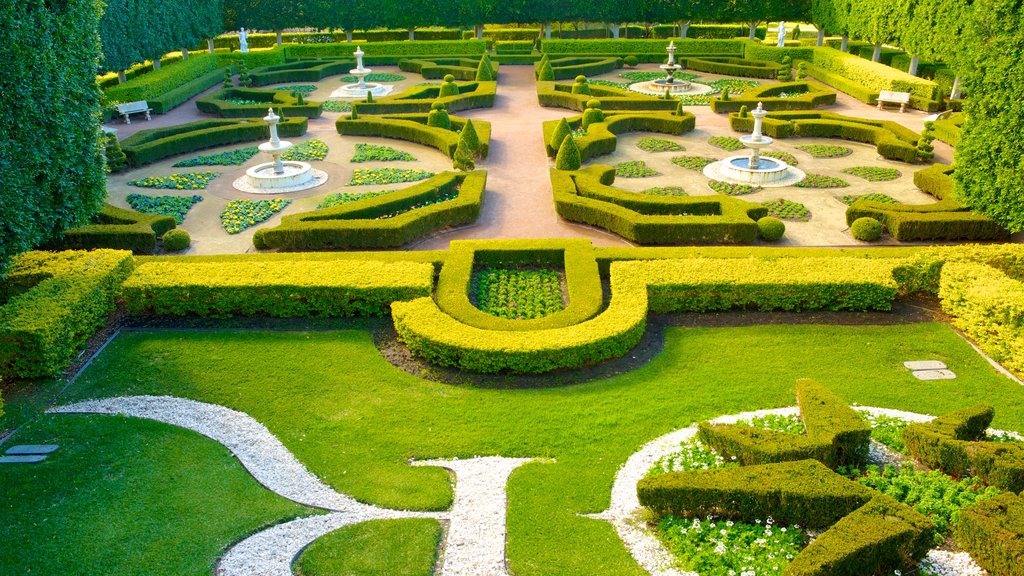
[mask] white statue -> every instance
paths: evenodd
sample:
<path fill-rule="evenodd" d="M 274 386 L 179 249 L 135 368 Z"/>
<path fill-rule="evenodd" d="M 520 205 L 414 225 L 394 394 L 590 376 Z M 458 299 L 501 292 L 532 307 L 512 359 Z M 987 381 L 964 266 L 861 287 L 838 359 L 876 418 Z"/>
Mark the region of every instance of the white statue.
<path fill-rule="evenodd" d="M 240 52 L 245 53 L 249 53 L 247 38 L 248 38 L 248 34 L 244 27 L 240 31 L 239 36 Z"/>
<path fill-rule="evenodd" d="M 780 47 L 784 47 L 785 43 L 786 34 L 786 30 L 785 21 L 779 23 L 777 30 L 778 39 L 777 46 Z"/>

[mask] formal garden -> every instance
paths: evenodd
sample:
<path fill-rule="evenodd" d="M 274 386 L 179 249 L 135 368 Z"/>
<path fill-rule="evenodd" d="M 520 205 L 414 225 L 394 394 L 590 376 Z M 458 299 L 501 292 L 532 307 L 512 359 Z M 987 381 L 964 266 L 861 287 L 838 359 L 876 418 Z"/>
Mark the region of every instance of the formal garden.
<path fill-rule="evenodd" d="M 31 0 L 4 8 L 0 244 L 0 574 L 288 576 L 622 576 L 1024 576 L 1024 128 L 1021 5 L 1007 0 L 664 2 L 619 3 L 369 2 Z"/>

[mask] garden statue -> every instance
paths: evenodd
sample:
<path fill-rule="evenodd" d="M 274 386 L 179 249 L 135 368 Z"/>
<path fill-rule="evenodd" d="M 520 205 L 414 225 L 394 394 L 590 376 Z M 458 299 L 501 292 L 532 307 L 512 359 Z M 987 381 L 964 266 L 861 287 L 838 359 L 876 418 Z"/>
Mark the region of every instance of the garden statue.
<path fill-rule="evenodd" d="M 239 36 L 240 52 L 245 53 L 249 53 L 247 37 L 248 39 L 248 34 L 244 27 L 240 31 Z"/>
<path fill-rule="evenodd" d="M 784 47 L 785 43 L 786 33 L 786 29 L 785 22 L 783 21 L 779 23 L 777 30 L 778 40 L 777 47 Z"/>

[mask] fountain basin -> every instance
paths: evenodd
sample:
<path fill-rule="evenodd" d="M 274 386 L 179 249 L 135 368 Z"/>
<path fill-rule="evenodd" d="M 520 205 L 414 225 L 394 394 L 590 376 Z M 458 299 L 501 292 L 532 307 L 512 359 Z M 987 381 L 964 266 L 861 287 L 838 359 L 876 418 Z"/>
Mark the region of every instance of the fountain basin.
<path fill-rule="evenodd" d="M 668 88 L 671 95 L 699 95 L 712 92 L 716 89 L 703 84 L 676 79 L 672 84 L 668 83 L 665 78 L 652 81 L 646 81 L 634 83 L 629 86 L 629 90 L 648 95 L 663 96 L 666 88 Z"/>
<path fill-rule="evenodd" d="M 283 161 L 281 174 L 276 172 L 274 162 L 263 163 L 249 168 L 244 176 L 236 180 L 233 184 L 234 188 L 244 192 L 256 194 L 278 194 L 301 191 L 323 185 L 329 177 L 324 171 L 313 169 L 309 163 L 292 161 Z"/>
<path fill-rule="evenodd" d="M 356 84 L 350 84 L 342 86 L 334 90 L 329 96 L 329 98 L 365 98 L 368 91 L 375 97 L 380 97 L 389 95 L 393 90 L 394 86 L 377 83 L 365 83 L 364 85 Z"/>
<path fill-rule="evenodd" d="M 766 157 L 761 157 L 756 168 L 750 166 L 751 158 L 748 156 L 733 156 L 706 166 L 703 171 L 704 175 L 711 179 L 733 183 L 751 185 L 763 187 L 779 187 L 792 185 L 806 178 L 806 173 L 778 159 Z"/>

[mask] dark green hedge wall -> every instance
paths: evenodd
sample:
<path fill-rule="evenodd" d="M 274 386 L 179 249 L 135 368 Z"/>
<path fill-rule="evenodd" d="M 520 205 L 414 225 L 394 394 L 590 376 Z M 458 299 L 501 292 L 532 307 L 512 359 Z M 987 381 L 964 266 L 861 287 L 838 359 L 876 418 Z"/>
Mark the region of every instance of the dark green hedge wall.
<path fill-rule="evenodd" d="M 199 45 L 204 39 L 217 36 L 224 31 L 222 0 L 106 0 L 99 28 L 103 51 L 102 68 L 108 71 L 126 70 L 133 64 L 154 59 L 168 52 Z"/>

